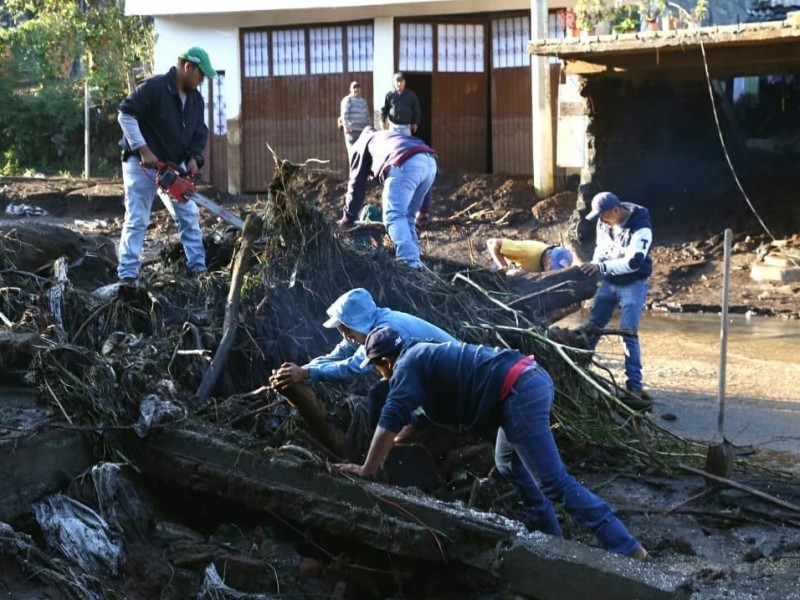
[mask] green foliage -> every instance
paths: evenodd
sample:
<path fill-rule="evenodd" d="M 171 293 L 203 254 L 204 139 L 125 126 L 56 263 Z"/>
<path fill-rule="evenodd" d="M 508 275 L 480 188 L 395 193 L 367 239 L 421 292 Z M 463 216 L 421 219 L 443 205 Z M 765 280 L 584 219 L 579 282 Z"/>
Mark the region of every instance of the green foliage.
<path fill-rule="evenodd" d="M 637 6 L 630 4 L 624 4 L 617 7 L 613 10 L 613 30 L 619 33 L 635 32 L 640 28 L 641 16 Z"/>
<path fill-rule="evenodd" d="M 576 21 L 578 27 L 585 31 L 590 31 L 599 23 L 609 17 L 609 10 L 604 0 L 577 0 L 575 7 Z"/>
<path fill-rule="evenodd" d="M 657 19 L 666 7 L 666 0 L 639 0 L 639 11 L 641 15 L 645 20 L 650 21 Z"/>
<path fill-rule="evenodd" d="M 141 61 L 149 68 L 153 47 L 152 25 L 149 21 L 124 15 L 124 0 L 83 0 L 85 10 L 80 10 L 79 0 L 6 0 L 6 10 L 15 17 L 16 26 L 9 29 L 6 35 L 18 70 L 27 71 L 35 84 L 47 79 L 62 78 L 85 74 L 91 86 L 99 89 L 104 96 L 118 98 L 126 92 L 126 72 Z"/>
<path fill-rule="evenodd" d="M 21 93 L 16 93 L 0 102 L 0 140 L 5 160 L 4 171 L 24 172 L 31 169 L 35 171 L 58 170 L 74 166 L 77 159 L 82 157 L 83 108 L 79 86 L 76 82 L 60 81 L 28 89 Z"/>
<path fill-rule="evenodd" d="M 143 66 L 149 73 L 153 46 L 152 24 L 148 20 L 124 16 L 124 0 L 5 0 L 5 12 L 13 18 L 13 26 L 0 30 L 0 42 L 6 50 L 5 60 L 0 63 L 0 168 L 6 171 L 48 171 L 81 168 L 83 155 L 84 99 L 84 82 L 98 93 L 93 98 L 103 111 L 127 94 L 128 73 L 136 66 Z M 102 155 L 92 161 L 102 161 Z"/>

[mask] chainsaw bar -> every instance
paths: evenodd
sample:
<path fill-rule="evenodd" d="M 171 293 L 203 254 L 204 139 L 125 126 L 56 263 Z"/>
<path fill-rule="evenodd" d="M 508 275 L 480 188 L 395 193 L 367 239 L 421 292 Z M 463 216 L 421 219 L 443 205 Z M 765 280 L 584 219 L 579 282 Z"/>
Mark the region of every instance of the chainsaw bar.
<path fill-rule="evenodd" d="M 215 202 L 196 192 L 187 193 L 187 197 L 199 205 L 241 230 L 244 228 L 244 221 Z"/>

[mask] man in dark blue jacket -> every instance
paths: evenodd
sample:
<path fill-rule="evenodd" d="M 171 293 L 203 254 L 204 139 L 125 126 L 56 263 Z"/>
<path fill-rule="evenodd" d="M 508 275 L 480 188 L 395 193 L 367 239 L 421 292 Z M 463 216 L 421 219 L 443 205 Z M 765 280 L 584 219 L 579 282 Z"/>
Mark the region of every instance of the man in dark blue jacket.
<path fill-rule="evenodd" d="M 342 228 L 354 224 L 365 199 L 367 182 L 371 177 L 383 184 L 382 204 L 383 222 L 395 247 L 397 260 L 417 269 L 423 267 L 416 227 L 416 215 L 423 210 L 423 205 L 437 174 L 436 152 L 418 138 L 391 131 L 379 131 L 367 126 L 352 148 L 349 179 L 342 219 L 338 223 Z"/>
<path fill-rule="evenodd" d="M 649 211 L 641 206 L 621 201 L 614 193 L 602 192 L 593 197 L 591 211 L 585 218 L 590 221 L 597 219 L 596 246 L 592 261 L 581 266 L 582 271 L 590 275 L 600 274 L 602 282 L 595 296 L 589 320 L 592 325 L 598 328 L 605 328 L 617 307 L 621 306 L 620 327 L 633 330 L 634 334 L 624 336 L 626 387 L 630 397 L 627 402 L 632 408 L 647 410 L 653 405 L 643 387 L 640 343 L 637 332 L 648 289 L 648 279 L 652 272 L 652 261 L 650 255 L 652 243 L 652 231 Z"/>
<path fill-rule="evenodd" d="M 217 76 L 204 49 L 194 47 L 179 55 L 177 65 L 164 74 L 151 77 L 138 86 L 135 91 L 121 102 L 118 119 L 124 134 L 121 140 L 126 211 L 119 246 L 118 278 L 122 281 L 134 281 L 141 266 L 140 257 L 155 195 L 157 191 L 155 166 L 157 162 L 167 162 L 182 166 L 193 175 L 204 165 L 203 153 L 207 137 L 207 128 L 204 121 L 204 100 L 197 89 L 205 77 Z M 199 209 L 191 200 L 185 203 L 164 202 L 178 227 L 178 234 L 186 256 L 188 270 L 195 272 L 206 271 L 203 237 L 199 224 Z"/>
<path fill-rule="evenodd" d="M 403 340 L 398 332 L 388 327 L 379 327 L 370 332 L 365 342 L 366 358 L 384 379 L 389 379 L 389 393 L 364 464 L 338 464 L 340 470 L 367 477 L 374 474 L 390 450 L 398 433 L 422 415 L 434 424 L 462 432 L 493 437 L 499 427 L 498 444 L 509 444 L 520 459 L 513 462 L 512 482 L 521 493 L 529 525 L 549 534 L 559 536 L 561 532 L 551 501 L 559 501 L 573 518 L 591 530 L 600 542 L 611 551 L 641 559 L 647 558 L 647 552 L 627 530 L 608 505 L 567 473 L 559 455 L 550 427 L 550 410 L 555 395 L 550 375 L 530 357 L 517 351 L 453 342 L 435 344 Z M 530 473 L 538 475 L 542 488 L 538 488 Z"/>

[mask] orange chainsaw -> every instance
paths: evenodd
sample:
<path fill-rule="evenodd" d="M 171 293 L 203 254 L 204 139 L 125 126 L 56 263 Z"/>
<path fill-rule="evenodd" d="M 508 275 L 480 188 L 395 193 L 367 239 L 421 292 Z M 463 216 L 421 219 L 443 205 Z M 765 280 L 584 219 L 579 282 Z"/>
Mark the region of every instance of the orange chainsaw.
<path fill-rule="evenodd" d="M 158 162 L 156 166 L 157 173 L 156 180 L 161 195 L 166 195 L 172 200 L 182 203 L 193 201 L 229 223 L 242 230 L 244 226 L 243 220 L 231 213 L 220 205 L 197 192 L 195 183 L 191 176 L 178 166 L 171 163 Z"/>

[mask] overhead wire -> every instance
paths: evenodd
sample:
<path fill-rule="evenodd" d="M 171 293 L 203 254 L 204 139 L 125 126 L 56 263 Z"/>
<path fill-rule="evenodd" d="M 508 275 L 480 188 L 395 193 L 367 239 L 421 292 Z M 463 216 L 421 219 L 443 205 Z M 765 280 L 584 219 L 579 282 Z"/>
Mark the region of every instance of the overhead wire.
<path fill-rule="evenodd" d="M 737 186 L 749 208 L 769 238 L 774 242 L 777 240 L 756 209 L 744 188 L 739 178 L 730 156 L 722 131 L 709 70 L 707 55 L 701 32 L 700 27 L 692 16 L 684 7 L 672 2 L 667 2 L 668 5 L 676 8 L 683 13 L 695 29 L 698 35 L 698 40 L 701 51 L 706 82 L 711 104 L 712 111 L 719 140 L 729 169 Z M 788 260 L 796 267 L 800 266 L 791 256 L 787 255 Z"/>

